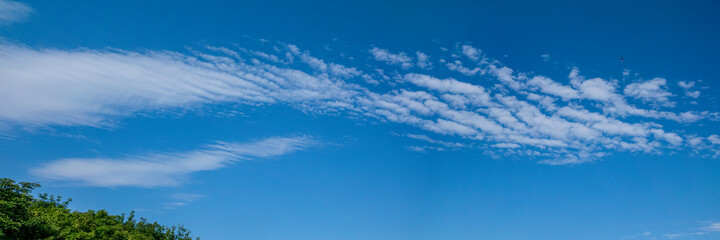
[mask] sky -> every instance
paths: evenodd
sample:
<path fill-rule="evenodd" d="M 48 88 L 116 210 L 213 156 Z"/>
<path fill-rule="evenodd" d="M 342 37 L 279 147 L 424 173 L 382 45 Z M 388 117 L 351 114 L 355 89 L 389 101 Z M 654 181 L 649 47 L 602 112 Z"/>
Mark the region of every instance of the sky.
<path fill-rule="evenodd" d="M 573 1 L 122 1 L 0 1 L 0 176 L 41 184 L 39 191 L 72 198 L 72 210 L 106 209 L 113 214 L 132 212 L 165 225 L 181 224 L 203 239 L 379 239 L 447 240 L 676 239 L 720 239 L 720 73 L 716 70 L 720 51 L 720 4 L 712 1 L 605 1 L 592 3 Z"/>

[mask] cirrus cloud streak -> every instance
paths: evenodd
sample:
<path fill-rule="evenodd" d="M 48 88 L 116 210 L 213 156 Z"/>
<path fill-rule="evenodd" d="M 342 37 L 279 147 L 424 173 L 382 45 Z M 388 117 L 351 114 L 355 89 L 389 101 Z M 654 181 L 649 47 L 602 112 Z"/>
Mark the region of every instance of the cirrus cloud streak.
<path fill-rule="evenodd" d="M 441 138 L 452 138 L 456 141 L 476 142 L 492 154 L 528 156 L 548 164 L 573 164 L 595 160 L 617 151 L 659 154 L 688 148 L 708 156 L 717 156 L 717 145 L 708 136 L 666 127 L 662 124 L 669 121 L 681 124 L 717 119 L 717 113 L 706 111 L 679 111 L 673 108 L 675 101 L 668 92 L 665 79 L 658 78 L 622 86 L 615 80 L 584 77 L 576 67 L 571 70 L 566 83 L 543 76 L 520 72 L 486 56 L 480 50 L 468 45 L 457 46 L 449 56 L 434 56 L 438 63 L 448 63 L 448 70 L 459 72 L 458 76 L 438 76 L 432 72 L 416 72 L 403 64 L 413 61 L 409 56 L 374 47 L 368 52 L 370 61 L 364 66 L 349 66 L 320 59 L 291 44 L 277 43 L 273 51 L 269 52 L 239 48 L 209 47 L 184 53 L 165 51 L 132 52 L 116 50 L 71 50 L 37 49 L 5 43 L 0 45 L 0 109 L 0 125 L 7 131 L 15 126 L 33 127 L 44 126 L 84 126 L 97 127 L 112 126 L 114 121 L 136 113 L 166 111 L 212 104 L 236 103 L 252 105 L 284 104 L 314 113 L 336 112 L 361 117 L 410 125 Z M 368 79 L 388 79 L 374 64 L 390 64 L 383 67 L 393 69 L 394 77 L 380 86 L 367 86 Z M 649 107 L 643 108 L 633 104 L 635 98 Z M 456 66 L 478 69 L 470 72 L 462 70 Z M 432 59 L 423 53 L 423 60 Z M 461 56 L 471 60 L 463 62 Z"/>

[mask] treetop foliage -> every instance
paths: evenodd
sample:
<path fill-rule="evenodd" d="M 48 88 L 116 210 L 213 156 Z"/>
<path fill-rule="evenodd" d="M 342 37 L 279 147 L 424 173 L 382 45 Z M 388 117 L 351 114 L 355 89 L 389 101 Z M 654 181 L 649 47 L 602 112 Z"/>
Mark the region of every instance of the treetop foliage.
<path fill-rule="evenodd" d="M 72 199 L 63 201 L 61 197 L 45 194 L 40 194 L 35 198 L 31 193 L 35 189 L 41 186 L 37 183 L 21 182 L 17 183 L 13 180 L 8 178 L 0 178 L 0 240 L 6 240 L 66 239 L 108 239 L 157 240 L 191 240 L 190 231 L 181 226 L 166 227 L 155 222 L 149 223 L 146 218 L 135 219 L 134 211 L 129 214 L 113 215 L 104 210 L 89 210 L 85 212 L 73 211 L 67 207 Z"/>

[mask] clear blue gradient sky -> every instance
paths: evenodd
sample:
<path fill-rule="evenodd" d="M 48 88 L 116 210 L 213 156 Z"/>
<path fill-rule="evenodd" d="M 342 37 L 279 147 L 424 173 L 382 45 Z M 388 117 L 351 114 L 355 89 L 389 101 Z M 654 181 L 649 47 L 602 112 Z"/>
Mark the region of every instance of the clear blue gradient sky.
<path fill-rule="evenodd" d="M 595 1 L 298 1 L 0 1 L 0 176 L 42 183 L 41 191 L 74 198 L 73 210 L 106 209 L 115 214 L 135 210 L 138 215 L 167 224 L 182 223 L 203 239 L 393 239 L 588 240 L 627 239 L 720 239 L 720 84 L 717 58 L 720 54 L 720 4 L 712 1 Z"/>

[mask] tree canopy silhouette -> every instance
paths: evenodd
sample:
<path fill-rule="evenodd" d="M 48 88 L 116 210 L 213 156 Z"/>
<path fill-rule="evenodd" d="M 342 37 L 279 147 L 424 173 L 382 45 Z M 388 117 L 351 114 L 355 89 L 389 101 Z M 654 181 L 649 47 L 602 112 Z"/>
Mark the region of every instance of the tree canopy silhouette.
<path fill-rule="evenodd" d="M 17 183 L 13 180 L 8 178 L 0 178 L 0 240 L 12 239 L 16 240 L 26 239 L 30 240 L 41 239 L 115 239 L 152 240 L 191 240 L 190 231 L 181 226 L 166 227 L 155 222 L 149 223 L 146 218 L 135 219 L 134 211 L 129 214 L 113 215 L 104 210 L 89 210 L 85 212 L 73 211 L 67 207 L 71 199 L 63 201 L 61 197 L 45 194 L 40 194 L 36 197 L 30 193 L 35 189 L 41 186 L 37 183 L 21 182 Z"/>

